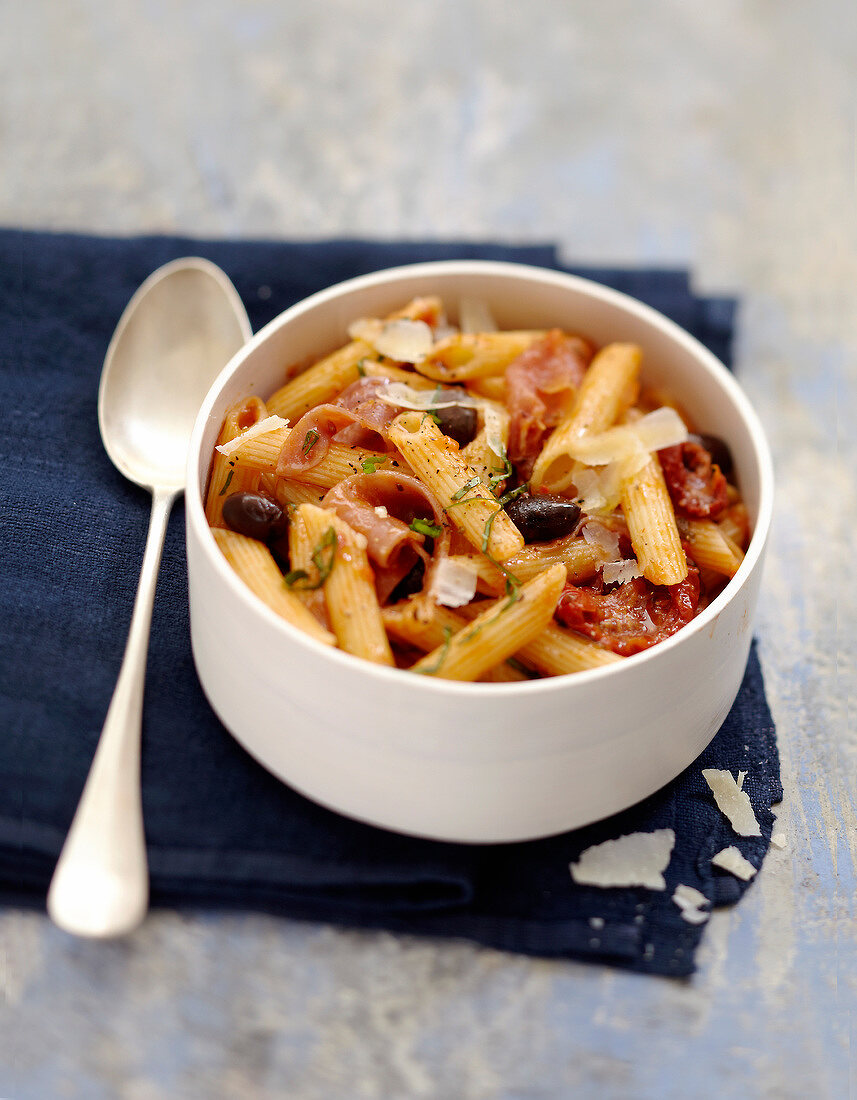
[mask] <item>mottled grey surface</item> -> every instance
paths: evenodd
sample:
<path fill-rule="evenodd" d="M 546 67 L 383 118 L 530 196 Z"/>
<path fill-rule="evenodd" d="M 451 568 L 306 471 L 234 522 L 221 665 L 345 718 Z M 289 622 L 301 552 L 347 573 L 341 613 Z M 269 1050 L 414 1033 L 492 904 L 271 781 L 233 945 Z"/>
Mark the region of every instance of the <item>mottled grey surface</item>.
<path fill-rule="evenodd" d="M 481 0 L 415 2 L 400 9 L 377 0 L 335 0 L 326 4 L 224 0 L 114 4 L 10 0 L 0 46 L 0 222 L 109 232 L 172 231 L 202 235 L 491 237 L 558 241 L 572 261 L 690 264 L 702 288 L 742 294 L 739 373 L 769 432 L 778 472 L 778 505 L 757 626 L 770 700 L 779 729 L 787 797 L 779 812 L 789 836 L 739 907 L 714 914 L 706 933 L 697 976 L 685 983 L 622 974 L 595 966 L 514 958 L 469 946 L 354 933 L 264 918 L 157 913 L 126 943 L 76 943 L 33 913 L 0 913 L 3 987 L 0 1092 L 17 1100 L 216 1100 L 234 1097 L 531 1100 L 559 1097 L 844 1097 L 857 1094 L 855 598 L 852 540 L 857 460 L 857 215 L 855 211 L 857 12 L 852 0 L 745 0 L 578 3 L 536 0 L 526 7 Z"/>

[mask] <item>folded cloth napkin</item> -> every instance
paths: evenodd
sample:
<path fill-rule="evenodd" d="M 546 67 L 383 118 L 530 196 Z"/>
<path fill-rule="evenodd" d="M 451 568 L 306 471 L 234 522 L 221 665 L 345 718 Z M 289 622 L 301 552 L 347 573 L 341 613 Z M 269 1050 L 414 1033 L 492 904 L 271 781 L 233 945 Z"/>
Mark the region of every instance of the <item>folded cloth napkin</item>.
<path fill-rule="evenodd" d="M 213 715 L 197 682 L 190 651 L 181 505 L 170 521 L 154 612 L 146 688 L 142 780 L 153 905 L 252 908 L 297 918 L 474 940 L 513 952 L 597 959 L 646 972 L 690 974 L 703 926 L 688 924 L 671 898 L 678 883 L 698 888 L 714 906 L 737 900 L 747 884 L 710 863 L 714 852 L 733 844 L 758 868 L 767 849 L 773 818 L 769 807 L 781 797 L 774 732 L 754 651 L 735 707 L 704 756 L 672 783 L 642 803 L 602 823 L 542 841 L 484 847 L 411 839 L 349 820 L 310 802 L 268 774 L 239 747 Z M 178 256 L 198 253 L 221 265 L 237 285 L 255 329 L 299 298 L 346 277 L 406 262 L 461 257 L 509 260 L 560 268 L 554 248 L 465 243 L 288 242 L 206 241 L 159 237 L 116 239 L 5 230 L 0 235 L 0 365 L 6 428 L 0 437 L 4 562 L 0 584 L 0 714 L 0 897 L 10 903 L 44 905 L 45 892 L 91 761 L 123 653 L 149 513 L 149 497 L 113 470 L 99 439 L 95 404 L 100 372 L 110 334 L 133 291 L 154 268 Z M 694 295 L 683 271 L 589 269 L 581 273 L 640 298 L 667 314 L 728 361 L 734 303 Z M 669 827 L 676 837 L 663 891 L 582 886 L 573 883 L 568 865 L 593 844 L 628 833 Z M 705 767 L 740 769 L 763 835 L 739 840 L 715 805 L 700 771 Z"/>

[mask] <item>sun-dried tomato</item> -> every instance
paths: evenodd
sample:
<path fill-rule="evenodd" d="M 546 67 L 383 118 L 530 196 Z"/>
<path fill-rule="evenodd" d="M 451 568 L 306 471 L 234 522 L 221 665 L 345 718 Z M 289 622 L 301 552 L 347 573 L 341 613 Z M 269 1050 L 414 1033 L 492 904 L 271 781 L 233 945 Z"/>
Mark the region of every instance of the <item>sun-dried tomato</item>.
<path fill-rule="evenodd" d="M 613 652 L 626 656 L 642 651 L 674 634 L 694 617 L 698 605 L 700 590 L 699 572 L 693 563 L 689 562 L 689 572 L 684 581 L 672 586 L 655 586 L 643 578 L 635 578 L 615 587 L 605 587 L 599 579 L 592 587 L 578 587 L 568 583 L 559 599 L 555 615 L 558 621 L 567 627 L 587 636 Z"/>
<path fill-rule="evenodd" d="M 677 511 L 687 516 L 695 518 L 714 518 L 728 505 L 727 482 L 720 468 L 712 462 L 711 453 L 698 443 L 689 440 L 658 451 L 658 455 L 668 490 Z"/>

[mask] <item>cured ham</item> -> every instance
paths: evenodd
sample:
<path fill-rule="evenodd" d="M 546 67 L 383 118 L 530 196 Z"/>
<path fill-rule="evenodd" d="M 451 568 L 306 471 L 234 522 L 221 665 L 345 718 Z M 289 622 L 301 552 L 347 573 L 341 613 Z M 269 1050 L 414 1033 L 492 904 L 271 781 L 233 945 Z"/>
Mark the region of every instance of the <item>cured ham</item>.
<path fill-rule="evenodd" d="M 377 587 L 381 600 L 385 599 L 402 578 L 408 574 L 420 557 L 424 560 L 427 574 L 430 560 L 424 548 L 425 536 L 409 526 L 416 520 L 428 520 L 442 531 L 436 542 L 448 547 L 449 533 L 444 524 L 443 508 L 432 492 L 414 477 L 391 471 L 378 471 L 372 474 L 360 474 L 344 479 L 326 494 L 322 506 L 333 510 L 353 529 L 367 538 L 367 554 L 375 566 Z M 436 543 L 435 557 L 446 556 Z"/>
<path fill-rule="evenodd" d="M 593 353 L 593 346 L 582 337 L 566 334 L 558 329 L 552 329 L 520 355 L 506 370 L 506 399 L 511 418 L 508 452 L 512 463 L 526 467 L 523 474 L 528 474 L 546 436 L 569 411 Z"/>
<path fill-rule="evenodd" d="M 401 409 L 378 398 L 378 393 L 389 385 L 383 378 L 361 378 L 346 388 L 334 402 L 320 405 L 304 414 L 295 425 L 280 453 L 277 466 L 277 475 L 297 477 L 323 460 L 331 442 L 375 450 L 387 450 L 386 429 Z"/>

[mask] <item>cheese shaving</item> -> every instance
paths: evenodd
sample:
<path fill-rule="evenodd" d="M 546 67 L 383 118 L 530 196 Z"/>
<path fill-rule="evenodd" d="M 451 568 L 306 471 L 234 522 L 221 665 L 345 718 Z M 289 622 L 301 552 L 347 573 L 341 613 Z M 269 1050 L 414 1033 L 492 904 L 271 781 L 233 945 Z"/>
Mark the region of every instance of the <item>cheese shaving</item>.
<path fill-rule="evenodd" d="M 602 569 L 602 578 L 605 584 L 616 583 L 620 584 L 643 575 L 635 558 L 606 562 Z"/>
<path fill-rule="evenodd" d="M 771 845 L 779 850 L 784 850 L 787 845 L 787 833 L 778 825 L 773 828 L 770 840 Z"/>
<path fill-rule="evenodd" d="M 598 514 L 608 514 L 614 511 L 620 501 L 621 482 L 624 470 L 621 463 L 611 463 L 599 468 L 590 468 L 577 464 L 571 476 L 578 493 L 577 498 L 583 512 L 589 515 Z"/>
<path fill-rule="evenodd" d="M 476 592 L 478 573 L 470 563 L 445 558 L 440 561 L 435 570 L 430 590 L 431 597 L 440 605 L 452 608 L 460 607 L 472 601 Z"/>
<path fill-rule="evenodd" d="M 703 908 L 709 905 L 709 901 L 704 894 L 692 887 L 679 883 L 671 899 L 680 910 L 682 918 L 689 923 L 696 925 L 703 923 L 709 919 L 710 913 Z"/>
<path fill-rule="evenodd" d="M 273 415 L 259 421 L 231 440 L 216 447 L 217 451 L 227 457 L 237 451 L 248 441 L 275 430 L 288 426 L 289 420 Z"/>
<path fill-rule="evenodd" d="M 748 794 L 742 790 L 737 781 L 728 770 L 704 769 L 702 774 L 713 794 L 717 805 L 720 810 L 729 821 L 734 831 L 740 836 L 761 836 L 761 830 L 753 810 Z"/>
<path fill-rule="evenodd" d="M 648 462 L 650 453 L 685 441 L 688 435 L 687 428 L 675 410 L 665 406 L 655 410 L 633 423 L 616 426 L 603 432 L 580 436 L 569 445 L 568 452 L 572 457 L 591 466 L 600 466 L 615 462 L 627 463 L 626 476 L 630 476 Z"/>
<path fill-rule="evenodd" d="M 459 304 L 459 325 L 462 333 L 477 333 L 497 331 L 497 324 L 484 300 L 466 297 L 461 297 Z"/>
<path fill-rule="evenodd" d="M 381 332 L 374 341 L 374 347 L 381 355 L 399 362 L 416 363 L 421 361 L 430 350 L 434 339 L 431 328 L 426 322 L 418 320 L 401 319 L 386 323 Z"/>
<path fill-rule="evenodd" d="M 612 561 L 620 558 L 619 537 L 617 533 L 601 523 L 589 520 L 583 527 L 582 534 L 585 542 L 597 550 L 604 560 Z"/>
<path fill-rule="evenodd" d="M 347 331 L 348 335 L 351 340 L 361 340 L 374 346 L 375 341 L 381 333 L 383 328 L 384 322 L 377 318 L 359 318 L 352 322 L 348 327 Z"/>
<path fill-rule="evenodd" d="M 675 832 L 671 829 L 662 829 L 651 832 L 641 832 L 629 834 L 592 846 L 581 853 L 577 862 L 569 865 L 571 876 L 576 883 L 608 888 L 613 887 L 641 886 L 651 890 L 664 890 L 666 885 L 663 873 L 669 862 L 675 842 Z"/>
<path fill-rule="evenodd" d="M 713 865 L 729 872 L 744 881 L 748 881 L 757 874 L 757 870 L 740 852 L 736 846 L 729 846 L 713 856 L 711 861 Z"/>

